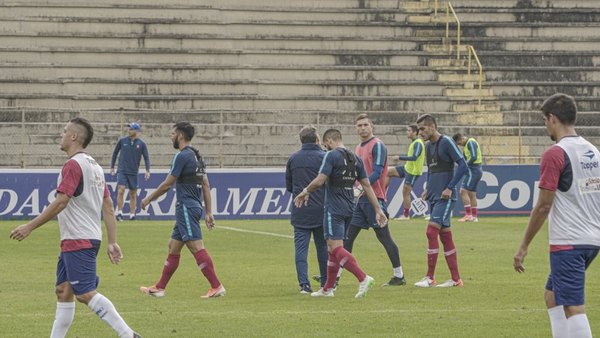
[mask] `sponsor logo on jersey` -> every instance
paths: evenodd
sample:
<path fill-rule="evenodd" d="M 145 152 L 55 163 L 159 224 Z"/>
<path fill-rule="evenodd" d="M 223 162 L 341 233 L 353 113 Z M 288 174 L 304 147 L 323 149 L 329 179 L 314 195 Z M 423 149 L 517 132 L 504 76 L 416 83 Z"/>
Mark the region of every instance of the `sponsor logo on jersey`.
<path fill-rule="evenodd" d="M 580 163 L 582 170 L 588 170 L 596 169 L 600 167 L 600 164 L 598 160 L 595 160 L 595 154 L 593 150 L 588 150 L 588 151 L 582 154 L 580 158 Z"/>

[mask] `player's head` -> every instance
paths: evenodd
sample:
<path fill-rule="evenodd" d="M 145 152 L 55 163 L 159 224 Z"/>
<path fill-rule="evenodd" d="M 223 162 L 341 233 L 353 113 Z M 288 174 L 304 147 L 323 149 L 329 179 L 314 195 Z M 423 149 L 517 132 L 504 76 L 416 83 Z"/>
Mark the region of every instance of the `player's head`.
<path fill-rule="evenodd" d="M 419 134 L 418 128 L 416 124 L 412 124 L 408 126 L 407 127 L 406 132 L 409 139 L 413 140 L 417 138 Z"/>
<path fill-rule="evenodd" d="M 88 146 L 92 139 L 94 134 L 93 129 L 89 121 L 81 117 L 77 117 L 69 121 L 65 127 L 64 126 L 61 142 L 61 150 L 68 152 L 71 148 L 72 144 L 77 144 L 84 149 Z"/>
<path fill-rule="evenodd" d="M 331 128 L 333 129 L 330 129 L 326 130 L 323 136 L 323 142 L 325 146 L 328 150 L 330 150 L 334 149 L 336 145 L 340 144 L 342 141 L 342 137 L 341 132 L 337 129 Z"/>
<path fill-rule="evenodd" d="M 171 137 L 173 144 L 174 149 L 180 149 L 180 145 L 181 141 L 190 142 L 195 134 L 195 129 L 190 123 L 186 122 L 179 122 L 173 125 L 173 129 L 171 133 Z"/>
<path fill-rule="evenodd" d="M 437 124 L 435 119 L 432 115 L 426 114 L 420 116 L 416 121 L 420 136 L 425 140 L 430 140 L 433 135 L 437 133 Z"/>
<path fill-rule="evenodd" d="M 306 126 L 300 131 L 299 135 L 301 143 L 304 144 L 319 143 L 319 137 L 316 128 L 312 126 Z"/>
<path fill-rule="evenodd" d="M 541 110 L 543 114 L 544 122 L 552 140 L 556 142 L 556 128 L 562 126 L 574 126 L 576 122 L 577 110 L 575 101 L 573 97 L 562 93 L 558 93 L 553 95 L 544 101 L 541 107 Z"/>
<path fill-rule="evenodd" d="M 460 146 L 464 146 L 466 143 L 467 137 L 460 133 L 457 133 L 452 136 L 454 137 L 452 137 L 455 143 Z"/>
<path fill-rule="evenodd" d="M 141 131 L 141 126 L 140 124 L 136 122 L 131 122 L 133 123 L 129 123 L 126 125 L 128 134 L 129 137 L 133 137 L 137 136 L 137 133 Z"/>
<path fill-rule="evenodd" d="M 361 139 L 365 141 L 373 136 L 373 124 L 369 117 L 367 113 L 360 113 L 355 119 L 355 125 L 357 133 L 361 138 Z"/>

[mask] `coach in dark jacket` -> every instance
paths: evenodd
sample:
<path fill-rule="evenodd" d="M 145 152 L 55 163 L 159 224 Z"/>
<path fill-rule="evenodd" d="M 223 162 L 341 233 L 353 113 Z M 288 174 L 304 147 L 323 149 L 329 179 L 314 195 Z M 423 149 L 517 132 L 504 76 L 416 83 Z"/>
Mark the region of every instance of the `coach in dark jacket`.
<path fill-rule="evenodd" d="M 310 294 L 312 291 L 308 277 L 308 264 L 307 259 L 311 233 L 315 243 L 321 278 L 321 287 L 326 280 L 328 252 L 323 230 L 324 198 L 324 186 L 310 195 L 310 199 L 307 206 L 297 209 L 292 202 L 291 223 L 294 227 L 295 257 L 296 270 L 301 294 Z M 295 198 L 318 174 L 325 152 L 321 149 L 319 137 L 316 128 L 308 126 L 302 129 L 299 134 L 302 145 L 302 149 L 292 154 L 288 160 L 286 168 L 286 188 Z"/>

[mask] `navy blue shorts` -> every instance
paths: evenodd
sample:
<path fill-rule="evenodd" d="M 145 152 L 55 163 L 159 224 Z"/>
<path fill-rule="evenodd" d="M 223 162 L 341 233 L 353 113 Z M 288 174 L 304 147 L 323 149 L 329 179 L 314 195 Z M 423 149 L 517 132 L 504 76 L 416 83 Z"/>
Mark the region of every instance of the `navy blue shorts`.
<path fill-rule="evenodd" d="M 117 184 L 125 187 L 130 190 L 134 190 L 138 189 L 138 174 L 132 175 L 120 173 L 118 171 L 117 176 Z"/>
<path fill-rule="evenodd" d="M 346 239 L 346 233 L 351 220 L 352 220 L 352 216 L 345 216 L 331 213 L 330 211 L 326 209 L 324 215 L 324 220 L 323 224 L 324 234 L 325 239 L 340 240 Z"/>
<path fill-rule="evenodd" d="M 375 210 L 367 198 L 361 198 L 357 204 L 354 210 L 350 225 L 365 229 L 372 228 L 380 228 L 379 224 L 377 223 Z M 387 207 L 385 202 L 378 199 L 379 204 L 388 219 L 389 215 L 387 211 Z"/>
<path fill-rule="evenodd" d="M 176 209 L 176 221 L 171 236 L 172 239 L 184 242 L 195 240 L 202 240 L 202 234 L 200 226 L 200 222 L 203 211 L 201 207 L 187 207 L 183 204 L 177 202 Z"/>
<path fill-rule="evenodd" d="M 99 240 L 96 245 L 92 248 L 75 251 L 65 252 L 61 252 L 58 258 L 56 277 L 56 284 L 57 286 L 67 281 L 69 282 L 75 295 L 82 295 L 91 291 L 95 291 L 99 283 L 99 279 L 97 275 L 96 264 L 96 260 L 99 248 Z"/>
<path fill-rule="evenodd" d="M 418 179 L 419 179 L 420 175 L 414 175 L 406 173 L 405 168 L 404 170 L 404 165 L 400 166 L 395 167 L 397 172 L 398 172 L 400 178 L 405 178 L 404 183 L 406 185 L 413 187 Z"/>
<path fill-rule="evenodd" d="M 434 223 L 439 225 L 443 228 L 451 227 L 451 216 L 453 208 L 455 201 L 451 199 L 438 199 L 430 203 L 431 210 L 429 223 Z"/>
<path fill-rule="evenodd" d="M 477 190 L 477 186 L 479 183 L 482 177 L 483 172 L 481 166 L 478 166 L 474 167 L 468 167 L 468 170 L 463 177 L 462 186 L 462 188 L 468 191 L 474 192 Z"/>
<path fill-rule="evenodd" d="M 550 259 L 551 271 L 546 284 L 546 289 L 554 292 L 556 304 L 564 306 L 576 306 L 585 304 L 585 271 L 597 255 L 600 249 L 595 248 L 591 249 L 589 248 L 550 252 Z"/>

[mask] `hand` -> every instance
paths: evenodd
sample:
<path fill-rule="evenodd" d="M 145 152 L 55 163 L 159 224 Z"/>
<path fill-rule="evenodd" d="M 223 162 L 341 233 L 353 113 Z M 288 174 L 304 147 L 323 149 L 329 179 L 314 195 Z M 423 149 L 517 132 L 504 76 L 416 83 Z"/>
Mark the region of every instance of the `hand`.
<path fill-rule="evenodd" d="M 15 239 L 16 240 L 21 241 L 27 237 L 28 237 L 32 230 L 29 224 L 23 224 L 18 226 L 18 227 L 11 231 L 10 236 L 11 239 Z"/>
<path fill-rule="evenodd" d="M 150 204 L 151 200 L 150 201 L 149 197 L 144 198 L 141 202 L 141 207 L 144 211 L 149 204 Z"/>
<path fill-rule="evenodd" d="M 525 269 L 523 265 L 524 260 L 527 255 L 527 247 L 520 246 L 515 254 L 514 259 L 513 266 L 515 270 L 519 273 L 521 273 L 525 272 Z"/>
<path fill-rule="evenodd" d="M 304 189 L 299 195 L 298 194 L 294 200 L 294 203 L 297 208 L 303 207 L 302 206 L 304 205 L 305 207 L 308 203 L 309 198 L 310 194 Z"/>
<path fill-rule="evenodd" d="M 113 177 L 115 174 L 115 169 L 113 168 L 111 168 L 110 173 Z"/>
<path fill-rule="evenodd" d="M 150 176 L 150 172 L 148 171 L 146 171 L 144 177 L 146 181 L 149 180 Z"/>
<path fill-rule="evenodd" d="M 448 200 L 452 195 L 453 190 L 446 188 L 443 192 L 442 190 L 441 199 Z"/>
<path fill-rule="evenodd" d="M 379 210 L 377 213 L 376 218 L 378 225 L 379 223 L 380 228 L 383 228 L 388 225 L 388 220 L 386 216 L 382 210 Z"/>
<path fill-rule="evenodd" d="M 123 257 L 121 250 L 118 244 L 116 243 L 111 243 L 113 244 L 108 244 L 107 252 L 109 257 L 109 260 L 114 264 L 118 264 L 121 260 Z"/>
<path fill-rule="evenodd" d="M 215 224 L 215 222 L 214 217 L 212 213 L 207 213 L 205 217 L 206 228 L 207 226 L 208 230 L 212 230 L 214 228 Z"/>

